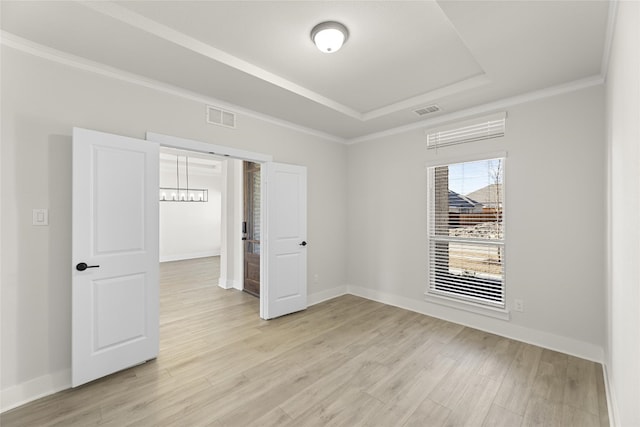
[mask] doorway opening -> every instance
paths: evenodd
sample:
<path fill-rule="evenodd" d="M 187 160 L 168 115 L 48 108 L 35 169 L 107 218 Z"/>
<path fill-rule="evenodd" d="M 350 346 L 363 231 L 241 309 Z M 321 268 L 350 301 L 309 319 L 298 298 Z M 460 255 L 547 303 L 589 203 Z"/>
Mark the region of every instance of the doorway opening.
<path fill-rule="evenodd" d="M 304 166 L 273 162 L 272 156 L 173 136 L 147 132 L 146 140 L 160 144 L 160 146 L 221 156 L 234 161 L 226 163 L 228 167 L 241 172 L 242 168 L 237 168 L 231 165 L 240 160 L 260 163 L 260 203 L 261 209 L 260 222 L 260 291 L 259 306 L 260 318 L 267 320 L 305 309 L 307 305 L 307 260 L 306 256 L 307 210 L 307 172 Z M 225 211 L 222 217 L 221 272 L 220 287 L 242 289 L 245 284 L 236 282 L 236 278 L 242 276 L 244 268 L 242 264 L 236 269 L 237 263 L 242 257 L 235 248 L 242 252 L 242 228 L 241 219 L 234 225 L 235 218 Z M 227 203 L 226 209 L 237 205 L 236 200 L 240 201 L 237 195 L 227 193 L 227 200 L 232 199 L 234 203 Z M 234 251 L 226 250 L 233 245 Z M 237 276 L 238 269 L 242 274 Z"/>
<path fill-rule="evenodd" d="M 198 287 L 219 286 L 224 289 L 237 289 L 255 297 L 260 297 L 261 267 L 261 165 L 255 162 L 224 157 L 206 153 L 168 147 L 160 147 L 159 187 L 159 252 L 161 280 L 161 294 L 167 297 L 177 292 L 191 290 Z M 241 227 L 241 233 L 235 232 Z"/>

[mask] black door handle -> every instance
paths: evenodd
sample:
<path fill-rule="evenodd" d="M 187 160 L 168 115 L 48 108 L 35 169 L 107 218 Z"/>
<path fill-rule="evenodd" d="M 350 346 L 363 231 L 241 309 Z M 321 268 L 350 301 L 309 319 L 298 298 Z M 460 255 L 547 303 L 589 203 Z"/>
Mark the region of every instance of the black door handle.
<path fill-rule="evenodd" d="M 76 264 L 76 269 L 79 271 L 83 271 L 89 268 L 97 268 L 101 266 L 97 265 L 90 266 L 83 262 Z"/>
<path fill-rule="evenodd" d="M 299 245 L 304 247 L 305 245 L 306 247 L 307 243 L 308 242 L 304 241 L 299 244 Z"/>

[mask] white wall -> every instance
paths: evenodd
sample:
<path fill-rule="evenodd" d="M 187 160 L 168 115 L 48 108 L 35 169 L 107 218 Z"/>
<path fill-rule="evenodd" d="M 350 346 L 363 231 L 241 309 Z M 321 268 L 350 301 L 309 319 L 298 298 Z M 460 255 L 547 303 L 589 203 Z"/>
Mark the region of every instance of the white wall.
<path fill-rule="evenodd" d="M 496 333 L 600 361 L 605 340 L 604 233 L 605 161 L 604 90 L 599 86 L 508 108 L 507 135 L 503 138 L 465 144 L 427 151 L 424 130 L 417 130 L 349 146 L 349 222 L 348 281 L 352 292 Z M 426 162 L 471 154 L 491 153 L 507 150 L 506 177 L 506 270 L 507 304 L 511 308 L 514 298 L 524 299 L 524 313 L 511 312 L 511 321 L 506 321 L 426 302 L 423 297 L 427 287 L 427 233 Z"/>
<path fill-rule="evenodd" d="M 615 411 L 616 424 L 622 426 L 640 426 L 640 223 L 640 2 L 619 2 L 617 17 L 607 78 L 608 172 L 608 198 L 610 208 L 608 214 L 608 345 L 607 370 L 611 396 Z"/>
<path fill-rule="evenodd" d="M 308 171 L 308 266 L 310 299 L 317 295 L 326 296 L 344 289 L 346 281 L 346 146 L 322 138 L 242 115 L 237 116 L 237 129 L 229 129 L 205 123 L 205 104 L 49 61 L 3 46 L 1 68 L 2 110 L 1 183 L 2 187 L 1 284 L 1 384 L 3 409 L 22 401 L 69 385 L 71 318 L 71 134 L 73 125 L 143 139 L 147 130 L 272 155 L 275 161 L 305 165 Z M 49 227 L 33 227 L 31 223 L 32 208 L 50 208 Z M 320 277 L 317 282 L 311 279 L 316 274 Z"/>
<path fill-rule="evenodd" d="M 161 262 L 196 258 L 210 256 L 219 256 L 221 252 L 221 199 L 222 181 L 221 168 L 216 170 L 191 167 L 189 175 L 190 188 L 208 189 L 208 202 L 185 203 L 181 202 L 160 202 L 159 217 L 160 230 L 159 237 Z M 175 167 L 172 171 L 161 167 L 160 178 L 160 187 L 176 187 L 176 176 Z"/>

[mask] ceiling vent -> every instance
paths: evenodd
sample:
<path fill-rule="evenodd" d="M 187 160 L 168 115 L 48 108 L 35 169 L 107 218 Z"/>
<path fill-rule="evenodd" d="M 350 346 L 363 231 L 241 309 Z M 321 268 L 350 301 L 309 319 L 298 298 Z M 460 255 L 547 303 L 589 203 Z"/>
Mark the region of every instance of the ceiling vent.
<path fill-rule="evenodd" d="M 418 116 L 422 116 L 433 113 L 441 111 L 441 109 L 438 105 L 434 104 L 432 105 L 431 105 L 414 110 L 414 111 Z"/>
<path fill-rule="evenodd" d="M 206 117 L 208 123 L 231 128 L 236 128 L 236 117 L 234 113 L 212 106 L 207 106 L 207 112 Z"/>

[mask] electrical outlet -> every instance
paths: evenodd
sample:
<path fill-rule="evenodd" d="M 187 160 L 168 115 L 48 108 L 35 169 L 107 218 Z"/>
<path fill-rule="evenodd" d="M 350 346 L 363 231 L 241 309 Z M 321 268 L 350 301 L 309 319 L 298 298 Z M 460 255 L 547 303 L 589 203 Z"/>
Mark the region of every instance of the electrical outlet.
<path fill-rule="evenodd" d="M 35 226 L 48 226 L 48 217 L 49 217 L 48 213 L 48 209 L 44 208 L 40 208 L 42 209 L 33 209 L 32 212 L 32 224 Z"/>
<path fill-rule="evenodd" d="M 315 284 L 319 283 L 319 276 L 318 274 L 314 274 L 313 280 Z"/>
<path fill-rule="evenodd" d="M 524 303 L 522 299 L 514 299 L 514 305 L 513 310 L 517 312 L 523 312 L 524 310 Z"/>

